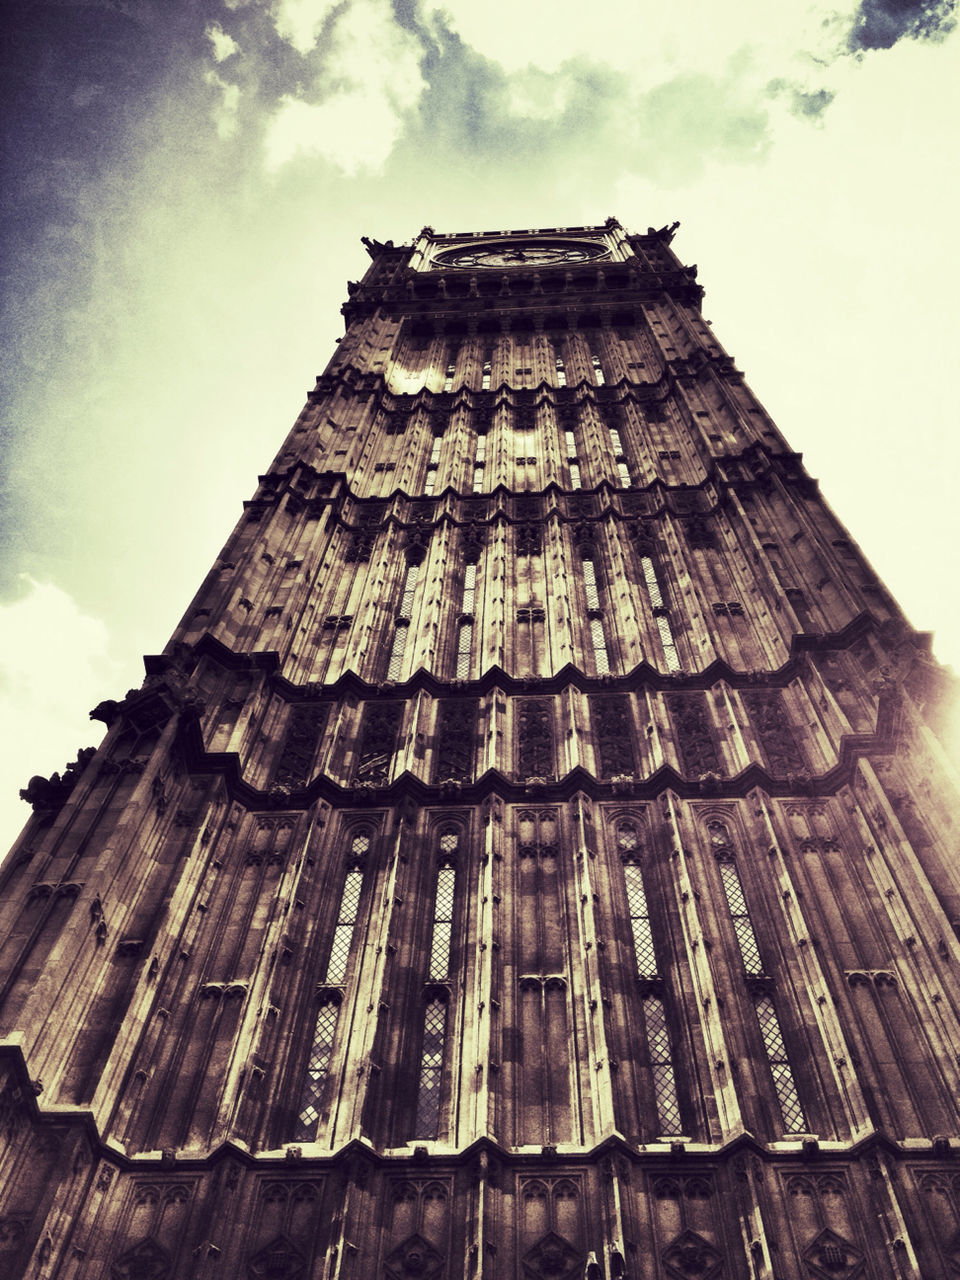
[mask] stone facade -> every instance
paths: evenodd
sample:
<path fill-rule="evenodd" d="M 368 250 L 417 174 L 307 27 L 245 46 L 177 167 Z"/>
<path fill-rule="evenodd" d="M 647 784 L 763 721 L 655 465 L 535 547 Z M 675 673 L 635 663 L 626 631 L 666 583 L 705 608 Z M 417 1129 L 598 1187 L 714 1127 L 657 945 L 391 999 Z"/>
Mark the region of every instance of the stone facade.
<path fill-rule="evenodd" d="M 371 267 L 348 291 L 345 337 L 162 656 L 148 657 L 144 686 L 94 710 L 109 727 L 101 748 L 24 791 L 35 812 L 4 867 L 0 932 L 0 1274 L 66 1280 L 264 1279 L 771 1280 L 950 1277 L 960 1274 L 957 782 L 937 735 L 953 687 L 875 576 L 700 315 L 701 287 L 670 250 L 671 228 L 630 236 L 612 218 L 602 227 L 419 237 L 408 247 L 367 241 Z"/>

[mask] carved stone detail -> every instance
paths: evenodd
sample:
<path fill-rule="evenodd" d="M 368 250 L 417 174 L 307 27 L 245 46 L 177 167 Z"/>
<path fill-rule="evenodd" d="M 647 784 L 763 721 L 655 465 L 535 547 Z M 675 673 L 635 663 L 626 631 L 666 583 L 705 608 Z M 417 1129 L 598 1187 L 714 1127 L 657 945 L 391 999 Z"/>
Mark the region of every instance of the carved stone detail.
<path fill-rule="evenodd" d="M 805 773 L 806 766 L 797 744 L 797 730 L 787 714 L 780 691 L 776 689 L 753 689 L 741 691 L 741 698 L 749 717 L 751 726 L 759 741 L 772 773 L 778 776 L 789 776 Z"/>
<path fill-rule="evenodd" d="M 688 777 L 698 779 L 709 774 L 718 775 L 722 773 L 722 764 L 705 698 L 701 693 L 666 695 L 667 706 L 675 729 L 683 770 Z"/>
<path fill-rule="evenodd" d="M 304 786 L 309 780 L 310 770 L 326 720 L 327 710 L 324 705 L 313 702 L 293 705 L 290 710 L 287 732 L 277 766 L 274 784 L 294 788 Z"/>
<path fill-rule="evenodd" d="M 554 711 L 552 703 L 544 699 L 521 699 L 516 703 L 518 772 L 521 779 L 547 779 L 552 777 L 554 772 Z"/>
<path fill-rule="evenodd" d="M 630 702 L 628 696 L 613 695 L 590 698 L 591 719 L 594 730 L 594 741 L 600 775 L 603 779 L 620 778 L 635 774 L 636 767 L 630 711 Z"/>
<path fill-rule="evenodd" d="M 355 782 L 371 785 L 381 785 L 387 782 L 391 763 L 403 714 L 404 704 L 400 702 L 388 702 L 384 703 L 368 702 L 364 708 L 355 776 Z"/>
<path fill-rule="evenodd" d="M 474 700 L 446 699 L 440 702 L 437 719 L 435 754 L 434 781 L 438 783 L 452 782 L 463 783 L 471 780 L 473 769 L 474 743 L 477 723 L 477 704 Z"/>

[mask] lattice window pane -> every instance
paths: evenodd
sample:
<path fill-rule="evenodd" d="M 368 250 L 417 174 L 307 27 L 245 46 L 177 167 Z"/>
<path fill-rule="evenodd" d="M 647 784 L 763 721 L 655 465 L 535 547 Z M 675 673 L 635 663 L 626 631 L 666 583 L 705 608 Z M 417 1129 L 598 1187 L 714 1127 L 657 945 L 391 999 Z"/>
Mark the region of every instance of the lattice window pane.
<path fill-rule="evenodd" d="M 414 1137 L 423 1138 L 436 1138 L 439 1125 L 443 1059 L 446 1019 L 446 1004 L 440 1000 L 430 1000 L 426 1007 L 424 1019 L 424 1030 Z"/>
<path fill-rule="evenodd" d="M 652 559 L 648 556 L 642 556 L 641 565 L 650 603 L 655 608 L 663 607 L 664 603 Z"/>
<path fill-rule="evenodd" d="M 757 976 L 763 973 L 763 966 L 758 943 L 750 920 L 737 867 L 734 863 L 728 861 L 719 863 L 721 880 L 728 907 L 730 911 L 745 972 L 750 976 Z"/>
<path fill-rule="evenodd" d="M 351 868 L 347 873 L 339 916 L 338 923 L 354 923 L 358 913 L 362 881 L 362 874 L 357 868 Z M 369 842 L 368 837 L 362 837 L 368 846 Z"/>
<path fill-rule="evenodd" d="M 751 923 L 748 919 L 741 917 L 734 919 L 734 928 L 744 967 L 745 973 L 749 976 L 759 976 L 764 972 L 758 944 Z"/>
<path fill-rule="evenodd" d="M 362 873 L 356 869 L 351 869 L 347 875 L 325 976 L 323 980 L 328 983 L 341 984 L 345 979 L 356 918 L 358 910 L 362 885 Z"/>
<path fill-rule="evenodd" d="M 448 976 L 451 945 L 451 921 L 435 921 L 432 938 L 429 973 L 430 980 L 435 981 L 443 980 Z"/>
<path fill-rule="evenodd" d="M 573 460 L 577 457 L 577 446 L 574 432 L 571 430 L 565 430 L 564 433 L 568 459 Z"/>
<path fill-rule="evenodd" d="M 649 995 L 644 998 L 643 1005 L 650 1059 L 653 1076 L 659 1128 L 661 1133 L 679 1133 L 682 1129 L 664 1003 L 657 995 Z"/>
<path fill-rule="evenodd" d="M 457 850 L 459 846 L 459 836 L 456 832 L 448 831 L 441 835 L 439 843 L 439 848 L 441 853 L 447 855 L 453 855 Z"/>
<path fill-rule="evenodd" d="M 628 905 L 633 933 L 638 974 L 642 977 L 654 977 L 657 973 L 657 965 L 651 930 L 647 903 L 643 884 L 641 868 L 635 864 L 626 864 L 624 868 Z"/>
<path fill-rule="evenodd" d="M 656 620 L 668 672 L 677 672 L 682 668 L 669 621 L 664 615 L 658 615 Z"/>
<path fill-rule="evenodd" d="M 438 870 L 429 973 L 430 979 L 434 981 L 442 980 L 448 976 L 450 959 L 452 924 L 454 910 L 456 873 L 454 867 L 443 866 Z"/>
<path fill-rule="evenodd" d="M 593 560 L 585 557 L 582 562 L 587 604 L 588 609 L 599 609 L 600 603 Z"/>
<path fill-rule="evenodd" d="M 437 882 L 437 889 L 434 915 L 435 921 L 450 921 L 453 917 L 455 897 L 455 886 L 456 872 L 452 866 L 441 866 L 438 871 Z M 456 836 L 444 836 L 441 840 L 441 849 L 444 849 L 444 842 L 452 839 L 456 848 Z M 445 852 L 451 852 L 448 848 Z"/>
<path fill-rule="evenodd" d="M 476 563 L 468 563 L 465 567 L 462 607 L 462 613 L 473 613 L 475 605 L 475 600 L 477 569 Z"/>
<path fill-rule="evenodd" d="M 407 619 L 411 618 L 415 591 L 419 574 L 419 565 L 415 564 L 407 565 L 400 605 L 398 612 L 400 617 Z"/>
<path fill-rule="evenodd" d="M 362 857 L 369 851 L 370 845 L 370 837 L 364 833 L 354 837 L 351 843 L 351 851 L 354 857 Z"/>
<path fill-rule="evenodd" d="M 387 676 L 389 680 L 399 680 L 401 672 L 406 643 L 408 629 L 407 625 L 398 625 L 395 630 L 388 667 Z"/>
<path fill-rule="evenodd" d="M 333 940 L 325 977 L 325 982 L 339 984 L 345 980 L 353 931 L 353 925 L 339 925 L 335 927 Z"/>
<path fill-rule="evenodd" d="M 465 680 L 469 678 L 473 628 L 472 623 L 466 622 L 460 624 L 458 632 L 457 645 L 456 676 L 457 680 Z"/>
<path fill-rule="evenodd" d="M 788 1059 L 781 1029 L 772 1000 L 769 996 L 760 994 L 754 1001 L 764 1047 L 768 1060 L 783 1119 L 786 1132 L 804 1132 L 807 1126 L 793 1074 Z"/>
<path fill-rule="evenodd" d="M 315 1138 L 320 1109 L 323 1086 L 332 1056 L 339 1009 L 336 1004 L 324 1004 L 318 1012 L 306 1079 L 297 1120 L 295 1139 L 301 1141 L 311 1141 Z"/>
<path fill-rule="evenodd" d="M 590 619 L 591 638 L 594 654 L 597 675 L 601 676 L 609 674 L 609 660 L 603 628 L 602 619 L 594 617 Z"/>

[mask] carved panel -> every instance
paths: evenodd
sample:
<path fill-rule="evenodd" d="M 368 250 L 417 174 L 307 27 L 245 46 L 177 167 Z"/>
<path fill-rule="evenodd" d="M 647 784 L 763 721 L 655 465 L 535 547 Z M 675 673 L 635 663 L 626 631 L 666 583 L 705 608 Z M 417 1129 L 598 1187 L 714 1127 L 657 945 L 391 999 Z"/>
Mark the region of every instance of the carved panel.
<path fill-rule="evenodd" d="M 666 695 L 666 702 L 674 727 L 683 770 L 686 776 L 696 779 L 712 774 L 719 776 L 722 772 L 722 764 L 705 695 L 700 693 Z"/>
<path fill-rule="evenodd" d="M 622 695 L 592 697 L 589 701 L 599 775 L 605 779 L 633 776 L 636 769 L 630 698 Z"/>
<path fill-rule="evenodd" d="M 516 555 L 520 557 L 540 554 L 542 550 L 542 533 L 540 525 L 529 523 L 516 526 Z"/>
<path fill-rule="evenodd" d="M 404 709 L 404 702 L 367 702 L 364 707 L 355 775 L 355 782 L 381 786 L 387 781 Z"/>
<path fill-rule="evenodd" d="M 780 776 L 800 774 L 805 771 L 806 766 L 797 744 L 798 731 L 787 714 L 781 692 L 776 689 L 753 689 L 741 691 L 741 699 L 749 717 L 750 725 L 760 743 L 771 773 Z"/>
<path fill-rule="evenodd" d="M 554 770 L 554 745 L 555 739 L 554 710 L 552 702 L 545 699 L 521 699 L 516 702 L 518 774 L 522 780 L 553 778 Z"/>
<path fill-rule="evenodd" d="M 326 706 L 312 702 L 293 705 L 290 709 L 287 732 L 277 766 L 274 781 L 275 785 L 293 788 L 301 787 L 309 781 L 311 768 L 326 720 L 327 712 Z"/>
<path fill-rule="evenodd" d="M 439 703 L 437 718 L 435 750 L 434 781 L 438 783 L 449 782 L 465 783 L 472 777 L 474 750 L 477 726 L 477 702 L 469 699 L 445 699 Z"/>

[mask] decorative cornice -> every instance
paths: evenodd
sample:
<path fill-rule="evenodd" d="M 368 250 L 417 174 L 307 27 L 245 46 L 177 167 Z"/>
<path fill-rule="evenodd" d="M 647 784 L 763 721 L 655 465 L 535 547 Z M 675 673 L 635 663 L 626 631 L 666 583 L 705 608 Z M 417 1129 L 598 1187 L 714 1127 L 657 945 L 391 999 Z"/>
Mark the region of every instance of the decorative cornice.
<path fill-rule="evenodd" d="M 650 1174 L 705 1173 L 746 1153 L 771 1165 L 795 1167 L 798 1161 L 815 1163 L 820 1172 L 879 1154 L 897 1161 L 944 1164 L 943 1137 L 924 1142 L 900 1142 L 882 1130 L 874 1130 L 854 1140 L 820 1140 L 814 1135 L 800 1135 L 794 1140 L 766 1143 L 744 1130 L 721 1142 L 673 1141 L 668 1140 L 634 1144 L 615 1131 L 588 1148 L 552 1147 L 507 1148 L 484 1136 L 457 1150 L 430 1144 L 429 1165 L 432 1174 L 474 1166 L 478 1176 L 495 1180 L 500 1170 L 567 1169 L 592 1166 L 613 1155 Z M 252 1153 L 245 1144 L 225 1139 L 201 1154 L 176 1150 L 152 1151 L 130 1155 L 104 1138 L 91 1110 L 81 1107 L 44 1104 L 30 1076 L 21 1044 L 11 1041 L 0 1043 L 0 1063 L 12 1078 L 13 1098 L 30 1124 L 42 1129 L 75 1129 L 84 1134 L 92 1154 L 124 1173 L 155 1178 L 207 1171 L 229 1160 L 244 1168 L 273 1174 L 284 1171 L 299 1179 L 306 1173 L 351 1172 L 359 1167 L 388 1172 L 423 1169 L 425 1147 L 412 1143 L 407 1150 L 377 1150 L 369 1142 L 355 1139 L 332 1152 L 313 1152 L 310 1144 L 289 1144 L 277 1149 Z M 960 1135 L 953 1134 L 945 1156 L 949 1158 Z"/>

